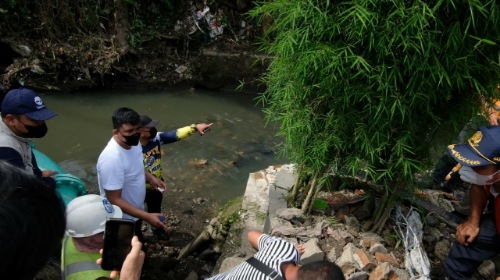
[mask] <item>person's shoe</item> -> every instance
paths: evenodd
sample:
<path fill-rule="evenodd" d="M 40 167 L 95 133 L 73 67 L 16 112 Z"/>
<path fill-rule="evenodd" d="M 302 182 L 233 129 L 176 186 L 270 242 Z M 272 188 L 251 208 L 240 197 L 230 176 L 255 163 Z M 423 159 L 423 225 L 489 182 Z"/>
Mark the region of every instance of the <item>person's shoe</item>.
<path fill-rule="evenodd" d="M 152 230 L 153 234 L 160 240 L 167 240 L 169 239 L 167 234 L 163 228 L 156 228 Z"/>

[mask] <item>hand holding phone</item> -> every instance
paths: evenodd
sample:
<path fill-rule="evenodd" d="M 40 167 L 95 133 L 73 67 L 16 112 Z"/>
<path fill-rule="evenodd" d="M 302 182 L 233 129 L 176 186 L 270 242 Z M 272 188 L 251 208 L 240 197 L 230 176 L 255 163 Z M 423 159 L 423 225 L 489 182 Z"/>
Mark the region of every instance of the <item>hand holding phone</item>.
<path fill-rule="evenodd" d="M 131 249 L 131 240 L 134 235 L 135 224 L 134 221 L 126 219 L 118 219 L 108 218 L 106 222 L 104 237 L 104 244 L 101 267 L 104 270 L 120 270 L 127 255 Z"/>

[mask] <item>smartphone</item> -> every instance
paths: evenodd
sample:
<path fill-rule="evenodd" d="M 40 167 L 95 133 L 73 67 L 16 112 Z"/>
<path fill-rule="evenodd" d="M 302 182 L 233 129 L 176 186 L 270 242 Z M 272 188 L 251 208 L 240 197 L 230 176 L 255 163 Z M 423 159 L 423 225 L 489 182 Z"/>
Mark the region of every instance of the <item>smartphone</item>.
<path fill-rule="evenodd" d="M 135 229 L 135 222 L 127 219 L 107 218 L 105 226 L 104 239 L 104 243 L 101 268 L 104 270 L 120 270 L 125 259 L 131 249 L 131 240 L 134 235 Z"/>

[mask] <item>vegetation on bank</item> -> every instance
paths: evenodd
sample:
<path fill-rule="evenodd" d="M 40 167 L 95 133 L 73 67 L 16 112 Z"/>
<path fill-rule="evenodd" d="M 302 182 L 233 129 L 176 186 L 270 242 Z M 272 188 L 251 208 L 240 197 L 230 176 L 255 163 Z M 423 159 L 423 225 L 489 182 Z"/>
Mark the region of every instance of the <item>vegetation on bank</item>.
<path fill-rule="evenodd" d="M 16 50 L 10 58 L 6 52 L 0 56 L 0 71 L 5 72 L 2 76 L 3 83 L 7 85 L 18 80 L 26 81 L 33 86 L 50 89 L 56 85 L 88 81 L 89 85 L 97 86 L 109 83 L 118 77 L 156 82 L 166 82 L 177 77 L 175 71 L 178 66 L 191 62 L 201 46 L 214 45 L 220 41 L 245 42 L 253 36 L 251 22 L 246 21 L 243 29 L 240 23 L 248 18 L 242 15 L 251 7 L 251 0 L 239 0 L 234 3 L 222 1 L 126 0 L 55 1 L 51 0 L 32 1 L 24 0 L 0 0 L 0 29 L 2 33 L 0 39 L 0 48 L 9 45 Z M 194 15 L 205 8 L 207 4 L 218 25 L 224 25 L 223 41 L 207 38 L 209 26 L 195 23 Z"/>
<path fill-rule="evenodd" d="M 2 77 L 4 84 L 29 80 L 28 85 L 51 89 L 53 84 L 80 81 L 105 84 L 119 76 L 130 78 L 139 76 L 158 81 L 169 81 L 177 68 L 188 61 L 197 47 L 208 44 L 217 44 L 218 40 L 207 40 L 207 34 L 189 20 L 207 4 L 225 27 L 224 42 L 253 42 L 254 36 L 262 31 L 262 50 L 274 59 L 262 81 L 268 86 L 262 98 L 268 120 L 277 122 L 284 140 L 282 152 L 298 166 L 300 175 L 291 196 L 293 204 L 300 205 L 305 213 L 312 207 L 315 195 L 321 188 L 338 186 L 340 179 L 332 174 L 369 180 L 382 188 L 385 200 L 377 206 L 375 229 L 380 228 L 397 199 L 413 182 L 414 176 L 429 164 L 429 148 L 436 137 L 442 137 L 441 128 L 451 127 L 456 131 L 479 109 L 481 100 L 495 97 L 494 86 L 499 82 L 500 6 L 496 1 L 437 0 L 433 1 L 373 0 L 342 1 L 294 0 L 255 1 L 248 0 L 226 1 L 120 0 L 56 1 L 0 0 L 0 28 L 3 32 L 0 43 L 20 47 L 12 61 L 6 64 Z M 254 20 L 246 16 L 247 10 Z"/>
<path fill-rule="evenodd" d="M 361 0 L 357 1 L 302 1 L 277 0 L 260 2 L 250 13 L 261 22 L 273 19 L 264 37 L 262 48 L 273 59 L 264 80 L 268 88 L 261 100 L 266 106 L 267 119 L 280 124 L 279 134 L 285 138 L 282 148 L 287 157 L 300 166 L 300 174 L 293 197 L 295 203 L 302 203 L 303 212 L 309 211 L 314 196 L 321 188 L 334 186 L 338 181 L 327 175 L 338 174 L 365 179 L 383 187 L 384 201 L 377 206 L 375 230 L 382 227 L 398 197 L 408 190 L 408 186 L 414 186 L 414 176 L 429 164 L 429 151 L 434 137 L 442 137 L 440 128 L 446 126 L 461 127 L 469 117 L 478 112 L 481 98 L 493 98 L 495 85 L 499 82 L 500 6 L 497 1 L 461 1 L 457 0 L 417 1 L 392 0 L 388 1 Z"/>

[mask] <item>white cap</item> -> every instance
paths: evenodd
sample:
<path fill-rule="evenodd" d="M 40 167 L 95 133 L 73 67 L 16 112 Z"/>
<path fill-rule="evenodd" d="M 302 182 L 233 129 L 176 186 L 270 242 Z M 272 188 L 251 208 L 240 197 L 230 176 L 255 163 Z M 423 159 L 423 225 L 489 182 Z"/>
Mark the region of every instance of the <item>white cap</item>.
<path fill-rule="evenodd" d="M 117 206 L 113 205 L 106 199 L 94 194 L 90 194 L 75 198 L 67 205 L 66 214 L 67 225 L 66 229 L 68 234 L 73 237 L 87 237 L 105 231 L 105 223 L 107 218 L 122 218 L 122 210 Z"/>

